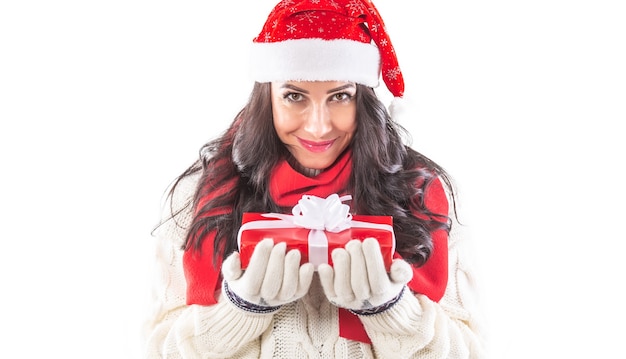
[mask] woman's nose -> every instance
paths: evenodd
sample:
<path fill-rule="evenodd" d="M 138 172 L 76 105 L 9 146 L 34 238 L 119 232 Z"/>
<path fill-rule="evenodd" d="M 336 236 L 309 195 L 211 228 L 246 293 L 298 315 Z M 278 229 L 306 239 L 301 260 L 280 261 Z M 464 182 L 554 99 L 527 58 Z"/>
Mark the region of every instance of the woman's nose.
<path fill-rule="evenodd" d="M 309 133 L 314 137 L 312 138 L 320 139 L 324 138 L 326 134 L 332 131 L 332 124 L 331 119 L 330 112 L 327 106 L 324 105 L 314 104 L 308 112 L 305 125 L 304 130 Z"/>

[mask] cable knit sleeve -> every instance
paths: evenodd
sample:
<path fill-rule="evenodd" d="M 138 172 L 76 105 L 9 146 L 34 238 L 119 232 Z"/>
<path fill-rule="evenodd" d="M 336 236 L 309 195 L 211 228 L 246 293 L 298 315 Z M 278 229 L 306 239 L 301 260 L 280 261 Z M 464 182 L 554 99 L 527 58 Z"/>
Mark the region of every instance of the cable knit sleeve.
<path fill-rule="evenodd" d="M 181 248 L 186 234 L 185 230 L 191 221 L 192 211 L 190 203 L 197 181 L 196 177 L 186 179 L 179 185 L 172 200 L 174 211 L 182 208 L 173 219 L 170 219 L 170 205 L 166 206 L 165 220 L 156 233 L 155 253 L 156 257 L 155 271 L 156 275 L 153 285 L 153 309 L 144 329 L 146 338 L 145 358 L 258 358 L 260 351 L 260 337 L 273 320 L 271 315 L 249 313 L 239 309 L 220 296 L 216 304 L 208 306 L 186 304 L 186 289 L 183 265 L 183 252 Z"/>
<path fill-rule="evenodd" d="M 446 240 L 447 254 L 447 284 L 442 298 L 438 300 L 423 294 L 406 295 L 394 306 L 380 314 L 360 317 L 372 342 L 373 349 L 377 358 L 485 358 L 484 345 L 480 331 L 480 309 L 476 304 L 477 293 L 471 268 L 469 264 L 471 251 L 469 239 L 463 235 L 463 227 L 459 223 L 454 222 L 450 235 Z"/>

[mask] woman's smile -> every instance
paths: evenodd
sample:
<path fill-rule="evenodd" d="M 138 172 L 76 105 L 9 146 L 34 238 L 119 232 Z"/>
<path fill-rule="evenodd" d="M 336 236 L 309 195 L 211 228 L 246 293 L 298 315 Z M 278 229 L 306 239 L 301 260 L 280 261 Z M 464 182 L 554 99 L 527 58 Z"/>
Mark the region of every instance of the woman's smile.
<path fill-rule="evenodd" d="M 327 141 L 313 141 L 305 140 L 301 138 L 298 137 L 298 140 L 303 147 L 308 150 L 315 153 L 320 153 L 330 149 L 335 142 L 335 139 Z"/>

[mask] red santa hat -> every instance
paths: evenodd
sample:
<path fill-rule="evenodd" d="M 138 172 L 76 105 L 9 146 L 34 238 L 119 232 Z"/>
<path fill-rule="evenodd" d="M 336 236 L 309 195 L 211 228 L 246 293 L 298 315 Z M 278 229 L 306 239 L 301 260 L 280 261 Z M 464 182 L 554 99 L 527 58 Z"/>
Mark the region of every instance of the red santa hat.
<path fill-rule="evenodd" d="M 287 81 L 349 81 L 376 88 L 381 77 L 394 98 L 401 98 L 404 93 L 404 82 L 395 52 L 380 14 L 371 1 L 367 0 L 282 0 L 270 13 L 261 32 L 253 41 L 251 52 L 251 72 L 254 80 L 258 82 Z"/>

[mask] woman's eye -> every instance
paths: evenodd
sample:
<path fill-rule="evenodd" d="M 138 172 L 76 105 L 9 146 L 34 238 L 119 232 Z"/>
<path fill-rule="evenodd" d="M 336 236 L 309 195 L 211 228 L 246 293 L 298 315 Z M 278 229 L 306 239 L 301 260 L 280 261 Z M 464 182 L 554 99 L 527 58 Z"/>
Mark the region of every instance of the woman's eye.
<path fill-rule="evenodd" d="M 283 97 L 286 99 L 293 102 L 297 102 L 302 100 L 302 95 L 299 93 L 288 93 Z"/>
<path fill-rule="evenodd" d="M 338 93 L 334 95 L 333 96 L 333 100 L 336 101 L 349 101 L 352 97 L 353 96 L 347 93 Z"/>

